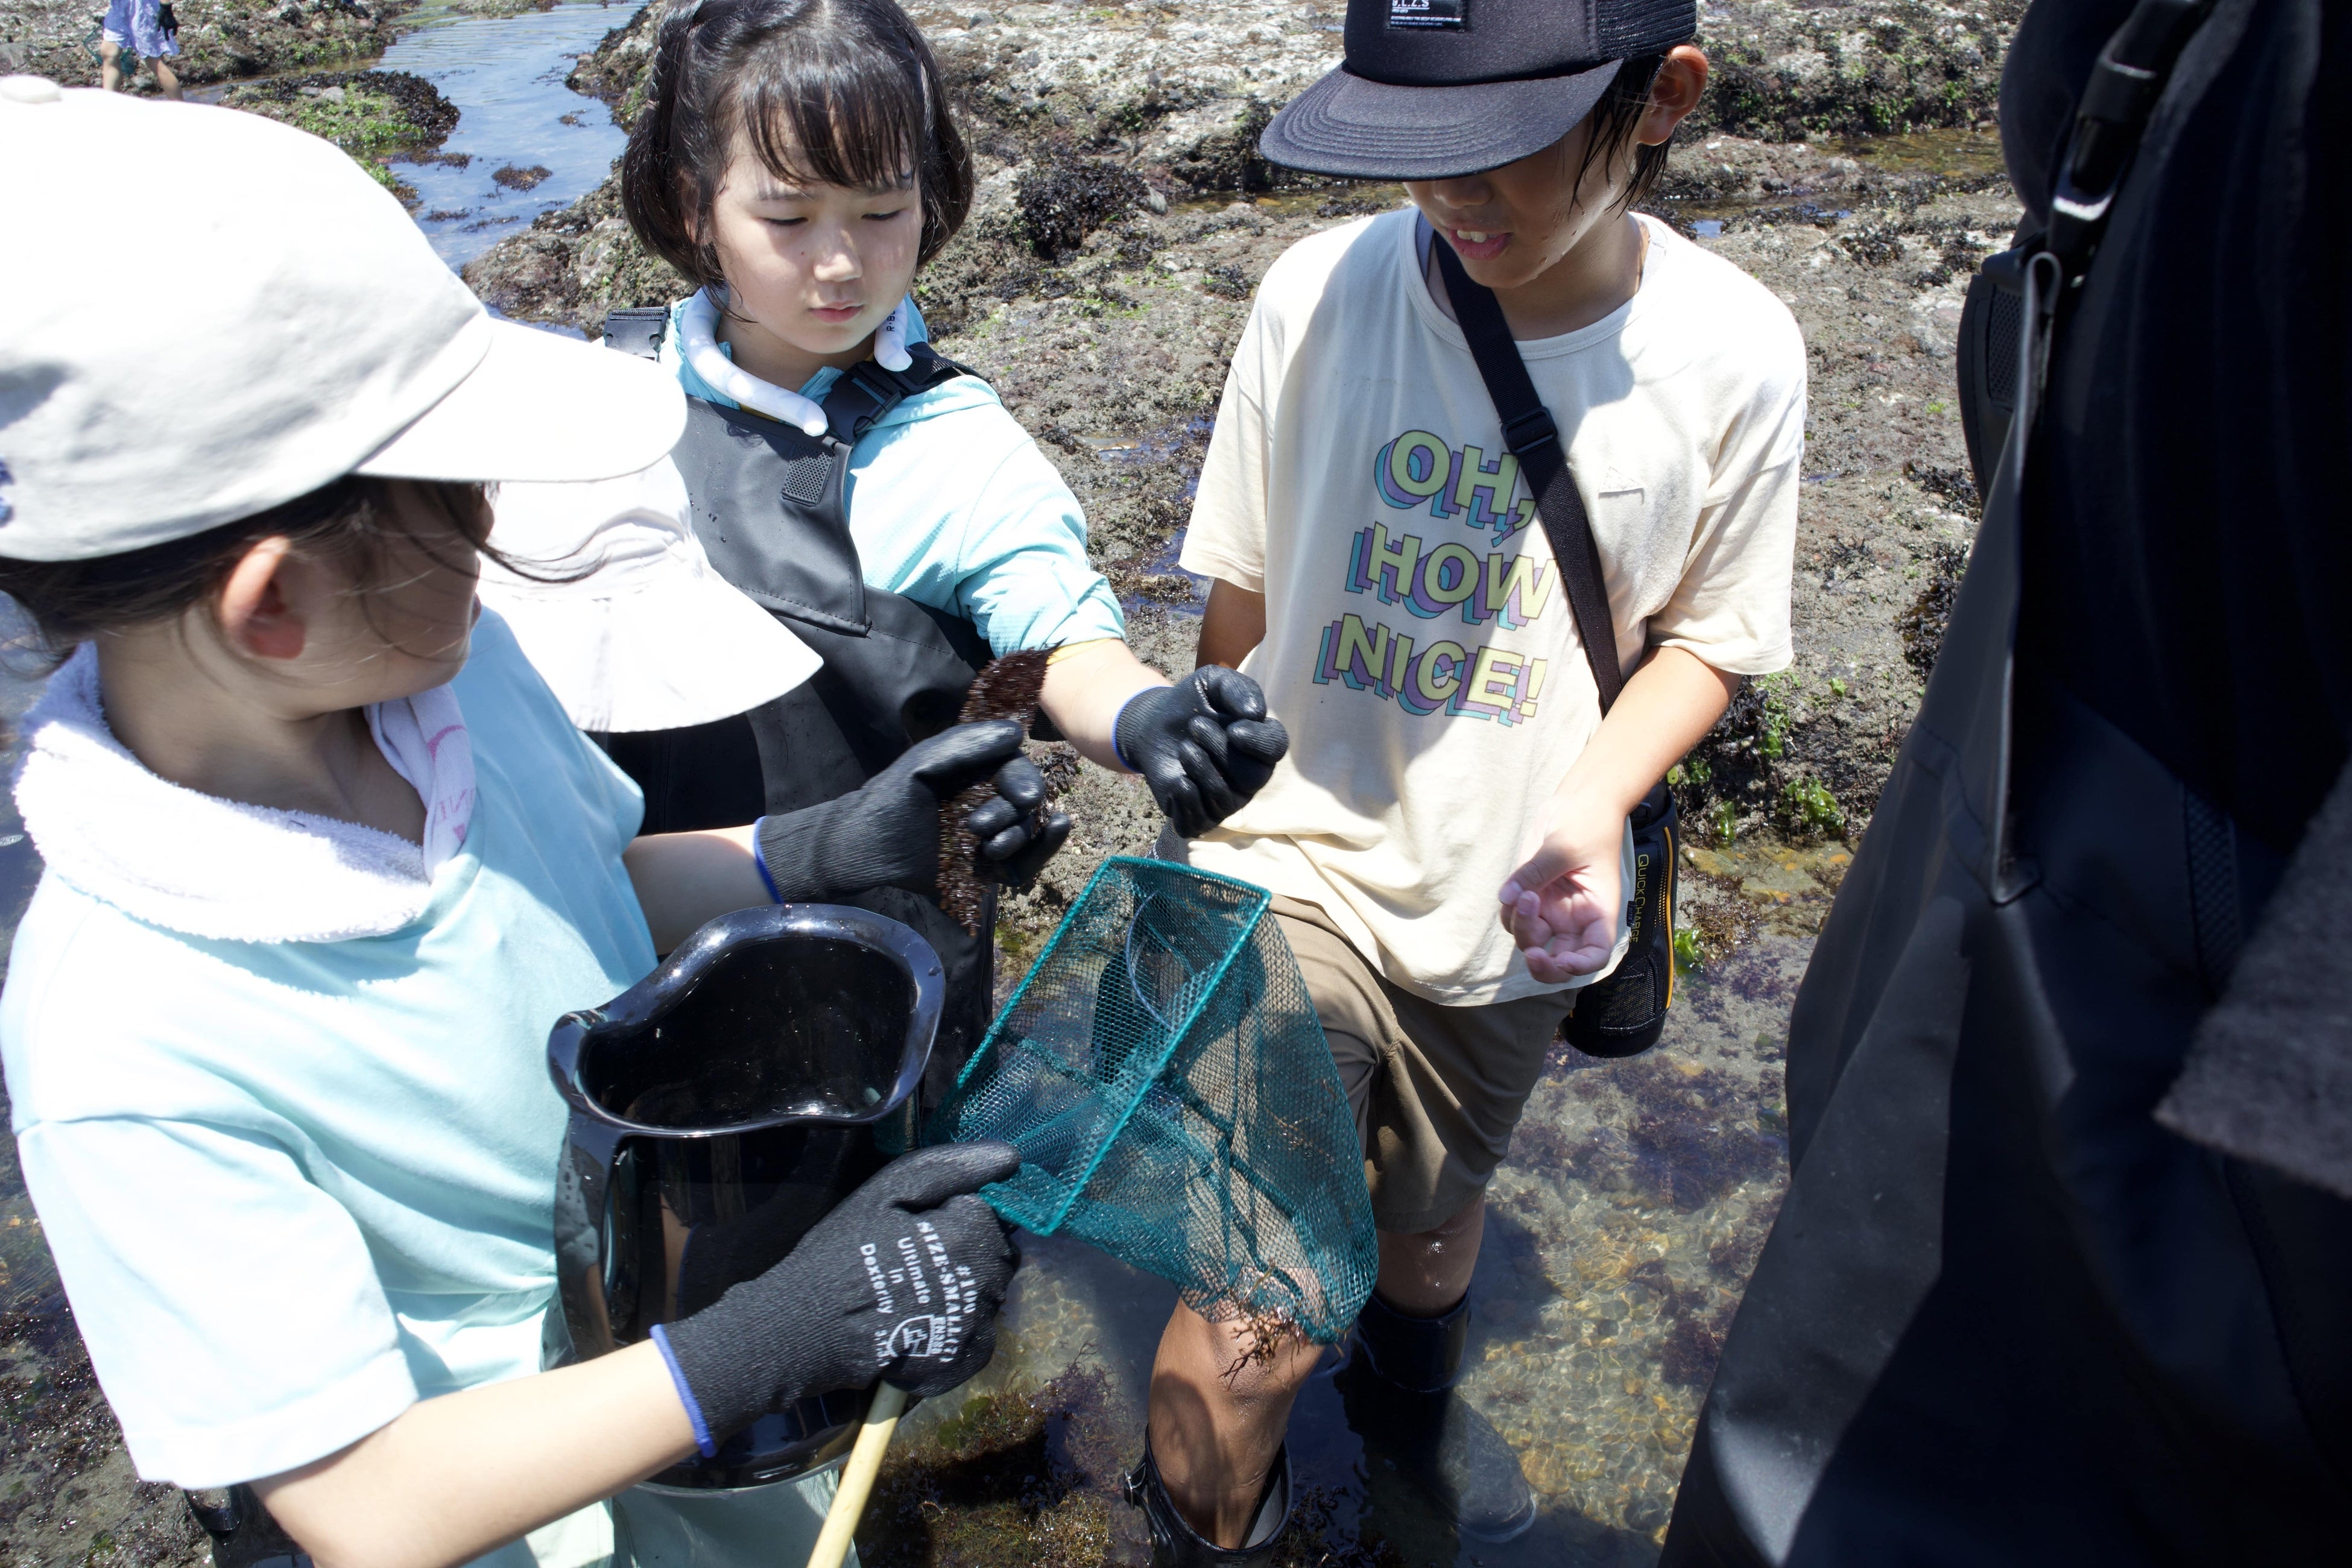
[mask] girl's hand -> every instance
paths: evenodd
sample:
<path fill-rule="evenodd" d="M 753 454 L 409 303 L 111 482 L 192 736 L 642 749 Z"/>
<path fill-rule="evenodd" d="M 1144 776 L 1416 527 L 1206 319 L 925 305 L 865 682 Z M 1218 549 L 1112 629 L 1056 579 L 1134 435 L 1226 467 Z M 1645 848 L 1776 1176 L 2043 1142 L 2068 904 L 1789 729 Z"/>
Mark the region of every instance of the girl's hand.
<path fill-rule="evenodd" d="M 763 817 L 752 827 L 760 860 L 777 901 L 818 900 L 886 884 L 929 894 L 938 883 L 940 805 L 970 784 L 990 780 L 1000 796 L 974 812 L 971 826 L 982 840 L 982 858 L 1004 864 L 1013 879 L 1033 875 L 1068 834 L 1067 818 L 1037 813 L 1045 793 L 1043 777 L 1023 753 L 1024 730 L 1016 721 L 999 720 L 957 725 L 917 743 L 856 791 L 799 811 Z"/>
<path fill-rule="evenodd" d="M 1145 779 L 1159 805 L 1182 837 L 1199 837 L 1236 811 L 1263 787 L 1289 747 L 1286 729 L 1269 715 L 1263 690 L 1254 679 L 1229 668 L 1202 667 L 1173 685 L 1139 692 L 1121 708 L 1114 729 L 1118 756 Z"/>
<path fill-rule="evenodd" d="M 1589 809 L 1565 793 L 1554 796 L 1546 812 L 1545 833 L 1533 856 L 1516 871 L 1499 891 L 1500 919 L 1518 944 L 1531 974 L 1539 981 L 1555 984 L 1594 973 L 1610 962 L 1622 910 L 1622 863 L 1624 821 L 1622 814 Z"/>
<path fill-rule="evenodd" d="M 690 1403 L 705 1453 L 762 1414 L 785 1409 L 801 1396 L 885 1380 L 920 1397 L 937 1396 L 960 1384 L 989 1363 L 994 1348 L 995 1319 L 1018 1259 L 1005 1226 L 976 1194 L 982 1187 L 1016 1175 L 1022 1161 L 1013 1145 L 992 1142 L 934 1147 L 902 1155 L 812 1226 L 787 1258 L 756 1278 L 732 1286 L 713 1304 L 661 1328 L 659 1334 Z"/>

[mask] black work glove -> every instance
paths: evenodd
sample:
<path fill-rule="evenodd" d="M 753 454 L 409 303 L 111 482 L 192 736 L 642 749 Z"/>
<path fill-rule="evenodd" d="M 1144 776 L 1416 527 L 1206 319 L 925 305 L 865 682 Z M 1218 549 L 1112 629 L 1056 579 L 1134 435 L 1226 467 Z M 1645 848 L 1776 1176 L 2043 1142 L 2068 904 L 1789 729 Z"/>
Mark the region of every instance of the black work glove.
<path fill-rule="evenodd" d="M 1039 813 L 1046 794 L 1044 777 L 1022 752 L 1023 726 L 1007 719 L 955 726 L 915 745 L 856 792 L 796 812 L 762 817 L 754 825 L 754 841 L 772 894 L 781 902 L 818 900 L 887 884 L 930 894 L 938 883 L 940 805 L 968 785 L 992 780 L 997 797 L 974 809 L 969 823 L 980 841 L 979 858 L 1000 865 L 1007 880 L 1033 875 L 1067 837 L 1069 819 L 1058 812 Z"/>
<path fill-rule="evenodd" d="M 1268 717 L 1263 690 L 1253 679 L 1221 665 L 1198 668 L 1171 687 L 1143 693 L 1127 702 L 1115 722 L 1114 740 L 1119 756 L 1146 779 L 1159 805 L 1183 837 L 1197 837 L 1240 808 L 1265 784 L 1290 744 L 1283 724 Z"/>
<path fill-rule="evenodd" d="M 866 1183 L 811 1229 L 785 1258 L 756 1279 L 734 1285 L 708 1308 L 656 1330 L 677 1378 L 688 1392 L 704 1452 L 755 1419 L 812 1394 L 868 1385 L 878 1377 L 921 1398 L 946 1393 L 982 1368 L 993 1353 L 996 1315 L 1018 1259 L 1003 1225 L 975 1191 L 1016 1173 L 1021 1159 L 1012 1144 L 991 1142 L 938 1147 L 906 1154 Z"/>
<path fill-rule="evenodd" d="M 1044 775 L 1024 757 L 999 772 L 993 783 L 994 795 L 972 810 L 965 822 L 977 839 L 976 856 L 992 879 L 1018 889 L 1027 889 L 1045 863 L 1060 849 L 1072 829 L 1072 819 L 1056 805 L 1047 801 Z"/>

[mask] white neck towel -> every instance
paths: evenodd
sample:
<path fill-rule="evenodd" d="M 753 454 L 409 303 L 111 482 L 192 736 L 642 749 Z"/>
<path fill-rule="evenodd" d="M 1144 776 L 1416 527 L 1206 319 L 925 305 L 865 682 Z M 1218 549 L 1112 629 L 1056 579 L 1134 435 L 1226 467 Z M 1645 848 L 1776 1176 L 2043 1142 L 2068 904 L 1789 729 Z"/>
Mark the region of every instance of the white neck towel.
<path fill-rule="evenodd" d="M 103 714 L 96 652 L 85 645 L 55 674 L 26 720 L 27 752 L 14 787 L 19 813 L 49 873 L 143 921 L 203 938 L 255 942 L 336 941 L 395 932 L 422 915 L 430 900 L 434 874 L 465 845 L 476 796 L 473 758 L 457 698 L 446 685 L 365 710 L 370 730 L 392 766 L 416 789 L 426 811 L 423 845 L 354 822 L 249 805 L 184 789 L 151 773 L 112 733 Z"/>

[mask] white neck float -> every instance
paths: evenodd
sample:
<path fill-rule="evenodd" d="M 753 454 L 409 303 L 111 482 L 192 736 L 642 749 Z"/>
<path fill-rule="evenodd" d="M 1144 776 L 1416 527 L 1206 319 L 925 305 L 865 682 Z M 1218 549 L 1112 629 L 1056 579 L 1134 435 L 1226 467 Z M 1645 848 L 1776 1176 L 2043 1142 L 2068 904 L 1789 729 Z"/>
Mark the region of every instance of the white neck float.
<path fill-rule="evenodd" d="M 680 314 L 680 351 L 687 363 L 706 384 L 740 405 L 796 426 L 814 438 L 826 434 L 828 419 L 819 404 L 801 394 L 761 380 L 736 365 L 715 339 L 720 309 L 706 289 L 692 295 Z M 905 342 L 909 306 L 903 299 L 877 330 L 873 357 L 885 369 L 902 372 L 912 363 Z"/>

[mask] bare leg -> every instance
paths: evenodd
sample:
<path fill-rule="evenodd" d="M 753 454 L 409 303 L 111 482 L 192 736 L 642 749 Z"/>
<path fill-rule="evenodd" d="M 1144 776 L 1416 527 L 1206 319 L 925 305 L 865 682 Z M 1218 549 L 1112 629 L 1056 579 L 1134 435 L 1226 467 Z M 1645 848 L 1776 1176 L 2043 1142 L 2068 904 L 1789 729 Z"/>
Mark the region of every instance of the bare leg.
<path fill-rule="evenodd" d="M 150 62 L 163 93 L 167 100 L 177 101 L 184 100 L 182 85 L 176 74 L 163 58 L 158 57 Z"/>
<path fill-rule="evenodd" d="M 1319 1358 L 1318 1348 L 1296 1338 L 1270 1361 L 1247 1361 L 1239 1324 L 1213 1324 L 1180 1302 L 1163 1333 L 1151 1377 L 1149 1420 L 1151 1448 L 1171 1499 L 1195 1530 L 1222 1547 L 1241 1546 L 1284 1436 L 1293 1402 Z M 1483 1232 L 1483 1197 L 1432 1231 L 1410 1236 L 1381 1233 L 1378 1293 L 1398 1311 L 1415 1316 L 1440 1316 L 1465 1295 Z"/>
<path fill-rule="evenodd" d="M 102 39 L 100 47 L 101 68 L 101 86 L 103 90 L 110 92 L 121 90 L 123 79 L 121 66 L 121 46 L 110 39 Z"/>
<path fill-rule="evenodd" d="M 1151 1449 L 1171 1499 L 1195 1530 L 1222 1547 L 1241 1546 L 1281 1445 L 1293 1401 L 1318 1361 L 1318 1348 L 1295 1336 L 1268 1361 L 1248 1360 L 1241 1324 L 1211 1322 L 1180 1301 L 1163 1334 L 1151 1375 L 1149 1419 Z"/>

